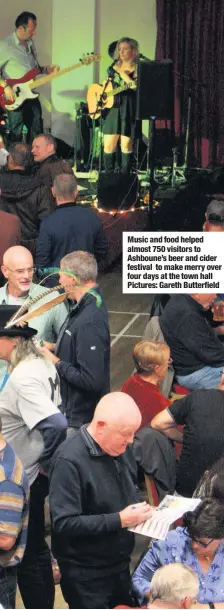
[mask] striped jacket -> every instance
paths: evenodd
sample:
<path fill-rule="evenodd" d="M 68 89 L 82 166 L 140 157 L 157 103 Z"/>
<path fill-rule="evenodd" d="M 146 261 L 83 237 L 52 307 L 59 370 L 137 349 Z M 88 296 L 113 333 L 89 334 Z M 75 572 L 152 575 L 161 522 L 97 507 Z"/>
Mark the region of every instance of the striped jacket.
<path fill-rule="evenodd" d="M 10 445 L 7 442 L 5 446 L 0 452 L 0 536 L 9 536 L 15 538 L 15 543 L 9 551 L 5 551 L 0 548 L 0 567 L 5 567 L 16 566 L 21 562 L 25 549 L 27 536 L 29 497 L 29 490 L 28 479 L 21 462 L 14 452 Z"/>

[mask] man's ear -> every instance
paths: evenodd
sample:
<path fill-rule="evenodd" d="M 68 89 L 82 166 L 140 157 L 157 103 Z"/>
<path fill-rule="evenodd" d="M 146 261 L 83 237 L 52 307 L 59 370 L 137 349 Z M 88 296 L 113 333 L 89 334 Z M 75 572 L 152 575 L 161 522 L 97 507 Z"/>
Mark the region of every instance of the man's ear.
<path fill-rule="evenodd" d="M 2 266 L 1 264 L 1 269 L 2 273 L 7 280 L 8 278 L 8 271 L 7 267 L 3 264 Z"/>
<path fill-rule="evenodd" d="M 188 609 L 192 608 L 192 600 L 193 602 L 192 598 L 188 597 L 184 598 L 184 600 L 181 600 L 181 608 L 186 609 Z"/>
<path fill-rule="evenodd" d="M 56 196 L 54 186 L 52 186 L 51 189 L 52 194 L 55 199 Z"/>

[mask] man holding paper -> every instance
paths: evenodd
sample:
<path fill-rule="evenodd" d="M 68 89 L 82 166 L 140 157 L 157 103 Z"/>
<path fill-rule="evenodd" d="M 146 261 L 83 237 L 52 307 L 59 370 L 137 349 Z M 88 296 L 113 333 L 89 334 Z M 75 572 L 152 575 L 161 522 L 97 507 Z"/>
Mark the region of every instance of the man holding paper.
<path fill-rule="evenodd" d="M 117 603 L 131 604 L 129 564 L 134 544 L 134 534 L 126 529 L 147 520 L 151 515 L 152 509 L 146 502 L 140 503 L 136 488 L 136 464 L 130 450 L 127 445 L 133 442 L 134 434 L 141 424 L 141 413 L 132 398 L 121 392 L 114 392 L 103 397 L 97 405 L 92 421 L 75 432 L 62 444 L 61 449 L 55 456 L 55 461 L 50 477 L 50 506 L 52 518 L 52 550 L 58 561 L 62 576 L 61 586 L 64 597 L 70 608 L 113 608 Z"/>

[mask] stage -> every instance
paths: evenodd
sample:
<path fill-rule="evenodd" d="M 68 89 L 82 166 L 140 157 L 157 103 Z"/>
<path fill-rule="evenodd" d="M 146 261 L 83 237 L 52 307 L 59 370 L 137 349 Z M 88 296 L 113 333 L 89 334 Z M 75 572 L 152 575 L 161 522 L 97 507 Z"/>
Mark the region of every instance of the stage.
<path fill-rule="evenodd" d="M 149 200 L 149 185 L 147 177 L 143 174 L 136 175 L 132 174 L 127 177 L 127 193 L 130 183 L 139 180 L 136 189 L 137 198 L 128 205 L 127 199 L 124 206 L 117 206 L 117 197 L 112 198 L 110 191 L 109 206 L 108 202 L 107 189 L 103 189 L 102 193 L 103 199 L 99 197 L 99 173 L 95 170 L 91 172 L 75 172 L 78 183 L 79 191 L 77 203 L 91 207 L 95 210 L 103 224 L 108 242 L 108 255 L 103 265 L 104 269 L 109 267 L 120 258 L 122 251 L 122 235 L 124 231 L 193 231 L 201 231 L 204 221 L 205 210 L 210 200 L 215 196 L 221 196 L 224 192 L 224 171 L 222 167 L 211 170 L 203 170 L 199 168 L 192 168 L 187 170 L 184 178 L 177 179 L 172 186 L 170 178 L 170 168 L 164 168 L 155 173 L 154 196 L 153 206 L 151 211 Z M 119 175 L 114 174 L 113 182 L 119 186 Z M 105 183 L 105 174 L 103 179 Z"/>

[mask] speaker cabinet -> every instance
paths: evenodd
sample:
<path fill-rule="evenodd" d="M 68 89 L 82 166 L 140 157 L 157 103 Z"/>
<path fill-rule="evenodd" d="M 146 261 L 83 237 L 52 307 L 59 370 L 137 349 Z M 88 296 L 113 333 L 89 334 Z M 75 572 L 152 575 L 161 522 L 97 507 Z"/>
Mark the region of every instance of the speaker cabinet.
<path fill-rule="evenodd" d="M 137 108 L 137 119 L 148 120 L 154 117 L 159 120 L 174 120 L 174 96 L 173 73 L 173 62 L 167 58 L 167 60 L 153 61 L 140 60 L 138 66 Z"/>

